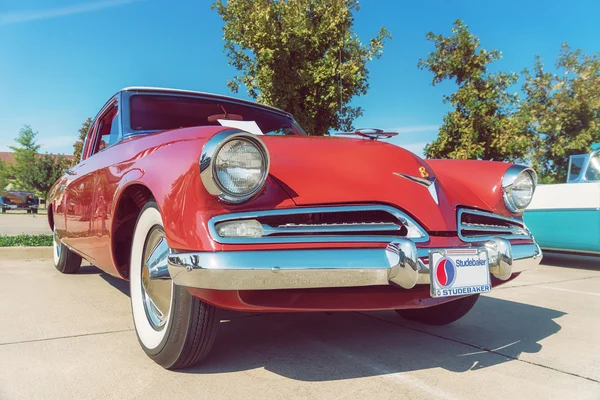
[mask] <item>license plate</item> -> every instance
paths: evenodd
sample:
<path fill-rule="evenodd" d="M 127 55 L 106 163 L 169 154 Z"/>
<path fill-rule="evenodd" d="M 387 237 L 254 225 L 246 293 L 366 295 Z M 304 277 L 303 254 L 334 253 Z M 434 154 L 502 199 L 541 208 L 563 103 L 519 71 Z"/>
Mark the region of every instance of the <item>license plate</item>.
<path fill-rule="evenodd" d="M 431 292 L 431 297 L 444 297 L 489 292 L 491 288 L 488 255 L 485 248 L 471 248 L 467 249 L 443 249 L 430 251 L 429 262 L 430 270 Z"/>

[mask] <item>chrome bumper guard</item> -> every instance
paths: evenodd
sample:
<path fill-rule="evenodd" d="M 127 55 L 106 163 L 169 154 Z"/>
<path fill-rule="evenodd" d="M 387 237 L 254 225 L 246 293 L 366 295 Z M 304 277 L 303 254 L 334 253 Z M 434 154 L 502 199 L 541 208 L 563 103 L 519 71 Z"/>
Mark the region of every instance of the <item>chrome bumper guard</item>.
<path fill-rule="evenodd" d="M 217 252 L 173 253 L 150 269 L 150 279 L 163 279 L 171 277 L 175 284 L 188 287 L 221 290 L 256 290 L 369 286 L 393 284 L 409 290 L 418 284 L 430 284 L 428 260 L 429 252 L 434 249 L 425 248 L 417 249 L 413 241 L 399 238 L 385 248 L 359 249 L 315 249 Z M 481 244 L 487 248 L 491 275 L 506 281 L 512 274 L 536 267 L 541 262 L 542 252 L 537 244 L 511 244 L 505 239 L 495 238 Z"/>

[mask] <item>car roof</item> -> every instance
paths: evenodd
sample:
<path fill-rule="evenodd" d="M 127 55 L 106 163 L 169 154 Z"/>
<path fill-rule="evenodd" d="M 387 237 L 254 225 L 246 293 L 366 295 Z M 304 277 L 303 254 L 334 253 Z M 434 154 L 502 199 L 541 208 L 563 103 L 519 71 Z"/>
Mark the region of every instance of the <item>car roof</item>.
<path fill-rule="evenodd" d="M 119 92 L 151 92 L 155 93 L 159 92 L 166 93 L 190 95 L 195 95 L 217 99 L 222 99 L 250 105 L 256 107 L 262 108 L 279 113 L 284 114 L 291 117 L 291 114 L 283 110 L 262 104 L 229 96 L 222 95 L 203 92 L 179 89 L 157 87 L 137 86 L 122 88 Z"/>

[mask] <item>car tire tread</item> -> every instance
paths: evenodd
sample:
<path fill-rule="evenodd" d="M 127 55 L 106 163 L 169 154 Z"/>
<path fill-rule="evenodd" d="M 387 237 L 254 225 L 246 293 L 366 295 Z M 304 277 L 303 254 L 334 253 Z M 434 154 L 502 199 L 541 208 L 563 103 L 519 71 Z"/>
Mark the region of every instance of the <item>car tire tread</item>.
<path fill-rule="evenodd" d="M 58 261 L 55 265 L 56 269 L 60 272 L 64 274 L 74 274 L 78 271 L 80 267 L 82 262 L 82 258 L 77 254 L 71 250 L 65 245 L 62 243 L 60 243 L 60 256 Z"/>
<path fill-rule="evenodd" d="M 134 323 L 139 342 L 146 354 L 157 363 L 166 369 L 173 370 L 188 368 L 196 364 L 206 357 L 212 348 L 217 333 L 219 322 L 217 308 L 194 297 L 184 287 L 173 284 L 171 311 L 165 330 L 164 336 L 156 347 L 148 348 L 137 329 L 147 330 L 145 323 L 139 316 L 143 310 L 138 310 L 137 302 L 132 301 L 132 310 L 134 314 Z M 148 208 L 155 208 L 158 212 L 158 207 L 154 200 L 150 200 L 142 209 L 138 217 L 134 231 L 134 235 L 138 233 L 138 224 L 140 224 L 145 212 Z M 133 274 L 140 272 L 132 269 L 130 273 L 130 290 L 140 290 L 133 283 Z M 133 252 L 137 250 L 132 242 L 132 259 L 129 267 L 132 268 L 137 259 Z M 149 224 L 153 217 L 149 217 L 141 226 Z M 142 243 L 139 239 L 134 236 L 133 242 Z M 161 221 L 152 221 L 155 225 Z M 141 234 L 146 228 L 142 228 Z M 137 326 L 141 323 L 145 326 Z"/>

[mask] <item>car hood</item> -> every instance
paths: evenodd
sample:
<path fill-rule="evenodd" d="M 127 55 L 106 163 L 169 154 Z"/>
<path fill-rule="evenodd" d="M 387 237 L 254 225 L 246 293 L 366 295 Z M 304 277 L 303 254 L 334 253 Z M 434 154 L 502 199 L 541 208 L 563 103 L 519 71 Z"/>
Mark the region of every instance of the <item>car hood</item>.
<path fill-rule="evenodd" d="M 450 186 L 440 179 L 426 162 L 412 153 L 400 147 L 382 142 L 368 140 L 327 137 L 270 137 L 264 136 L 263 140 L 269 150 L 271 161 L 270 174 L 289 195 L 298 206 L 333 204 L 381 203 L 392 205 L 404 211 L 430 231 L 456 231 L 456 209 L 460 204 L 483 209 L 492 209 L 484 200 L 470 191 L 468 187 L 457 184 L 454 178 Z M 422 178 L 424 174 L 436 179 L 435 186 L 437 197 L 437 202 L 427 186 L 414 181 L 409 177 Z"/>

